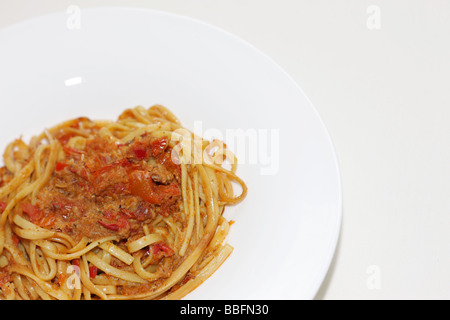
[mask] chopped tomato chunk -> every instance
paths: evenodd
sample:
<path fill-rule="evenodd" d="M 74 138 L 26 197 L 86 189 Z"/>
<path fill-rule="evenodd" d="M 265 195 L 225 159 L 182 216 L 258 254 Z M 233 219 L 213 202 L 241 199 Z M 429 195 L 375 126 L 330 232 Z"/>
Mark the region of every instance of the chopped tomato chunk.
<path fill-rule="evenodd" d="M 64 163 L 58 162 L 56 164 L 55 170 L 57 171 L 61 171 L 68 166 L 70 165 Z"/>
<path fill-rule="evenodd" d="M 24 203 L 23 202 L 22 207 L 23 212 L 27 214 L 30 218 L 30 222 L 34 223 L 42 227 L 51 226 L 55 223 L 56 219 L 54 215 L 50 215 L 50 214 L 45 215 L 43 211 L 37 206 L 33 205 L 29 203 Z"/>
<path fill-rule="evenodd" d="M 23 212 L 27 214 L 30 218 L 30 221 L 34 223 L 38 221 L 42 218 L 42 211 L 39 209 L 40 208 L 29 203 L 24 203 L 23 205 L 22 203 L 22 208 Z"/>
<path fill-rule="evenodd" d="M 144 148 L 140 148 L 138 147 L 133 150 L 133 151 L 136 156 L 139 160 L 142 160 L 146 158 L 147 156 L 147 152 Z"/>
<path fill-rule="evenodd" d="M 163 252 L 165 256 L 172 256 L 174 253 L 173 249 L 170 248 L 170 247 L 163 243 L 155 243 L 152 248 L 154 256 L 161 252 Z"/>
<path fill-rule="evenodd" d="M 96 277 L 98 272 L 98 268 L 94 266 L 90 266 L 89 268 L 89 272 L 90 278 L 94 278 Z"/>
<path fill-rule="evenodd" d="M 160 154 L 164 152 L 167 147 L 168 143 L 168 139 L 166 138 L 161 138 L 152 142 L 150 146 L 151 147 L 152 155 L 155 157 L 159 156 Z"/>
<path fill-rule="evenodd" d="M 115 231 L 119 231 L 119 229 L 120 229 L 118 224 L 112 223 L 114 224 L 109 224 L 104 222 L 100 220 L 97 222 L 100 224 L 104 227 L 110 230 Z"/>
<path fill-rule="evenodd" d="M 136 170 L 131 172 L 130 176 L 129 176 L 131 188 L 131 194 L 141 197 L 143 200 L 148 202 L 152 204 L 157 204 L 159 205 L 166 201 L 171 197 L 180 195 L 180 191 L 178 187 L 174 182 L 168 185 L 158 185 L 152 180 L 151 173 L 147 171 L 140 170 Z"/>
<path fill-rule="evenodd" d="M 76 259 L 72 260 L 72 265 L 74 265 L 80 267 L 80 259 Z"/>

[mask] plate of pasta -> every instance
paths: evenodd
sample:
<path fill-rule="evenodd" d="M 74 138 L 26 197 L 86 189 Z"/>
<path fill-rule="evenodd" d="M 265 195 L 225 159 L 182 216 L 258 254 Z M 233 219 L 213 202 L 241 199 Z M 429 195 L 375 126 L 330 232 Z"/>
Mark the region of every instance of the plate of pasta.
<path fill-rule="evenodd" d="M 70 5 L 67 11 L 25 21 L 0 30 L 0 107 L 2 111 L 0 147 L 3 156 L 0 166 L 0 299 L 96 300 L 261 299 L 312 299 L 318 291 L 332 260 L 338 239 L 341 219 L 341 190 L 338 165 L 331 139 L 317 111 L 298 85 L 273 61 L 248 43 L 216 27 L 185 17 L 158 11 L 128 8 L 106 8 L 84 9 Z"/>

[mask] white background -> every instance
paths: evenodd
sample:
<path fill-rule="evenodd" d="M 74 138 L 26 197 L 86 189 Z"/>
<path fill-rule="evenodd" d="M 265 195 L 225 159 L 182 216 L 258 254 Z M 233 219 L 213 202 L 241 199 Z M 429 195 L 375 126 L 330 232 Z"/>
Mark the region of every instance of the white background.
<path fill-rule="evenodd" d="M 450 46 L 450 1 L 428 0 L 415 1 L 397 0 L 351 0 L 346 1 L 320 0 L 122 0 L 71 1 L 63 0 L 0 0 L 0 28 L 38 15 L 65 10 L 72 4 L 81 8 L 120 5 L 152 8 L 192 17 L 220 27 L 246 40 L 270 56 L 298 82 L 318 110 L 330 132 L 340 163 L 344 198 L 342 230 L 334 260 L 316 299 L 450 299 Z"/>

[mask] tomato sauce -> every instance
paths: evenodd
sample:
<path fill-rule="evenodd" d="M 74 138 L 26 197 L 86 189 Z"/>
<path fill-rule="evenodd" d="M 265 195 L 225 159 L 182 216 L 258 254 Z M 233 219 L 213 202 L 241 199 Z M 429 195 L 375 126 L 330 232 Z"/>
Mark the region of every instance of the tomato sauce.
<path fill-rule="evenodd" d="M 45 187 L 37 193 L 37 200 L 35 204 L 24 202 L 21 209 L 30 221 L 42 227 L 67 234 L 78 240 L 85 236 L 92 240 L 111 235 L 116 235 L 123 239 L 142 237 L 142 223 L 149 223 L 159 215 L 172 215 L 176 218 L 179 214 L 181 202 L 181 168 L 170 160 L 171 151 L 167 138 L 156 138 L 146 134 L 136 138 L 127 144 L 117 144 L 111 139 L 101 137 L 98 132 L 94 132 L 87 140 L 83 149 L 78 149 L 68 145 L 71 137 L 66 134 L 56 135 L 63 148 L 64 158 L 57 162 L 52 177 Z"/>

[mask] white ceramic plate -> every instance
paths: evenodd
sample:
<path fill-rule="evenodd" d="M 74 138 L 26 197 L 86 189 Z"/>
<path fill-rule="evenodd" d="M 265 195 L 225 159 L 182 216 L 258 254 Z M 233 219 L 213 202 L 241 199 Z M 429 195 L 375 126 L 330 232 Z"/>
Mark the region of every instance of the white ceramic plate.
<path fill-rule="evenodd" d="M 249 196 L 243 203 L 226 211 L 227 217 L 236 221 L 229 236 L 229 242 L 235 249 L 232 255 L 214 275 L 186 298 L 193 299 L 312 299 L 320 287 L 334 254 L 341 222 L 341 193 L 338 166 L 330 138 L 318 114 L 298 85 L 275 63 L 249 44 L 219 29 L 192 19 L 150 10 L 119 8 L 80 10 L 71 6 L 67 12 L 40 17 L 14 25 L 0 31 L 0 147 L 2 151 L 8 142 L 22 135 L 26 139 L 48 127 L 70 118 L 85 116 L 95 119 L 116 119 L 123 109 L 140 105 L 148 107 L 159 102 L 171 109 L 187 127 L 206 136 L 221 138 L 233 146 L 241 163 L 239 173 L 248 184 Z"/>

